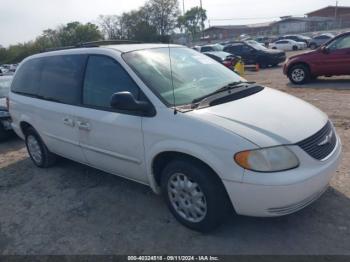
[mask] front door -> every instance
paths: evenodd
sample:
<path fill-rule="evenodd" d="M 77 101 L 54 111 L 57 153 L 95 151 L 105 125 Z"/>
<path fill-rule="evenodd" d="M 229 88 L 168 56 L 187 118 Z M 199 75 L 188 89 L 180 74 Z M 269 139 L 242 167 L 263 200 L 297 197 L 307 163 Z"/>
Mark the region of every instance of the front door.
<path fill-rule="evenodd" d="M 328 51 L 321 54 L 319 66 L 321 75 L 350 75 L 350 34 L 339 38 L 337 38 L 329 44 L 328 43 L 327 49 Z"/>
<path fill-rule="evenodd" d="M 97 168 L 147 184 L 147 178 L 144 166 L 144 150 L 142 128 L 142 117 L 113 111 L 110 105 L 111 98 L 114 93 L 124 91 L 128 91 L 138 98 L 140 94 L 140 90 L 127 73 L 117 61 L 107 56 L 93 55 L 89 57 L 86 69 L 83 90 L 83 107 L 76 112 L 77 118 L 77 124 L 80 135 L 80 144 L 89 164 Z"/>

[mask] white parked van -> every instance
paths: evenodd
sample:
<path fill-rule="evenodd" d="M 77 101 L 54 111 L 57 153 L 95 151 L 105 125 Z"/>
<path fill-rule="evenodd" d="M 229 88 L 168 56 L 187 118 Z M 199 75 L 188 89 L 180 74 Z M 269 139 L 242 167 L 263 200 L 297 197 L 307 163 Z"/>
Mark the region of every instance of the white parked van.
<path fill-rule="evenodd" d="M 57 155 L 148 185 L 157 193 L 162 193 L 170 210 L 182 224 L 199 231 L 208 231 L 222 223 L 228 214 L 235 212 L 242 215 L 266 217 L 285 215 L 301 209 L 316 200 L 326 189 L 340 159 L 341 143 L 332 124 L 326 115 L 312 105 L 284 93 L 246 81 L 227 68 L 208 57 L 193 50 L 181 46 L 156 44 L 129 44 L 100 46 L 96 45 L 44 53 L 32 56 L 23 61 L 16 72 L 11 88 L 9 108 L 15 132 L 25 140 L 30 157 L 38 167 L 47 168 L 53 164 Z"/>

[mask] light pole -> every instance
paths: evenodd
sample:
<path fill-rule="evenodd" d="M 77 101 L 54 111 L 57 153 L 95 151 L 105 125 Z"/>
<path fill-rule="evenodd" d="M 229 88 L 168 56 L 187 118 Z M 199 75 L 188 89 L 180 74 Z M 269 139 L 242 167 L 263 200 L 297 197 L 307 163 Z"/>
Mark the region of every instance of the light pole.
<path fill-rule="evenodd" d="M 202 34 L 203 39 L 204 37 L 204 19 L 202 11 L 203 13 L 203 9 L 202 0 L 200 0 L 200 4 L 201 14 L 201 20 Z"/>

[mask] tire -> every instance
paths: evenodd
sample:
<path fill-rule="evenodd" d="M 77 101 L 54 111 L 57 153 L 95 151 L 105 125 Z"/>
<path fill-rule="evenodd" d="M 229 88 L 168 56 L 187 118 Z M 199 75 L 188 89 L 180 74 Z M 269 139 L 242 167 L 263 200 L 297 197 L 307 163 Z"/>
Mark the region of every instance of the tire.
<path fill-rule="evenodd" d="M 293 46 L 293 51 L 297 51 L 298 50 L 298 46 Z"/>
<path fill-rule="evenodd" d="M 47 168 L 53 165 L 56 161 L 56 155 L 50 152 L 39 135 L 34 129 L 30 127 L 25 132 L 25 142 L 27 149 L 29 155 L 35 165 L 40 168 Z"/>
<path fill-rule="evenodd" d="M 180 223 L 193 230 L 201 232 L 208 232 L 213 230 L 220 226 L 229 215 L 233 213 L 231 203 L 227 196 L 226 191 L 220 179 L 210 169 L 200 162 L 188 160 L 174 160 L 167 165 L 162 171 L 161 184 L 163 195 L 167 205 L 171 212 Z M 192 189 L 183 187 L 186 181 L 192 185 Z M 195 206 L 190 212 L 191 206 Z M 193 201 L 196 195 L 196 202 Z M 197 206 L 192 204 L 197 202 Z M 181 181 L 185 182 L 181 185 Z"/>
<path fill-rule="evenodd" d="M 277 47 L 272 47 L 272 49 L 277 49 Z"/>
<path fill-rule="evenodd" d="M 171 212 L 180 223 L 193 230 L 201 232 L 208 232 L 213 230 L 223 224 L 229 215 L 233 215 L 232 206 L 225 189 L 221 181 L 214 172 L 200 162 L 187 160 L 174 160 L 163 169 L 161 181 L 162 192 L 166 203 Z M 197 211 L 185 211 L 186 207 L 190 209 L 193 204 L 193 195 L 197 196 Z M 192 189 L 181 187 L 181 183 L 176 183 L 176 181 L 187 181 L 192 185 Z M 177 194 L 171 190 L 176 190 Z M 202 194 L 201 199 L 199 194 Z"/>
<path fill-rule="evenodd" d="M 288 77 L 292 83 L 299 85 L 307 83 L 310 79 L 310 72 L 307 66 L 306 66 L 302 64 L 296 64 L 298 65 L 294 65 L 288 72 Z"/>

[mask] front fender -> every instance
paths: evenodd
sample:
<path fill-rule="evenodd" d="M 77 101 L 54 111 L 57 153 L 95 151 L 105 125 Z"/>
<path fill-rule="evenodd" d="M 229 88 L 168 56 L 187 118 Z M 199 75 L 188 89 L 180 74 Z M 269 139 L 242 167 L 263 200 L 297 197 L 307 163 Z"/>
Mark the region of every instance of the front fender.
<path fill-rule="evenodd" d="M 161 192 L 160 191 L 154 176 L 153 169 L 153 162 L 156 157 L 160 154 L 166 152 L 174 152 L 186 154 L 198 159 L 206 164 L 222 179 L 226 179 L 241 182 L 243 178 L 244 170 L 233 162 L 233 152 L 224 151 L 224 150 L 216 148 L 212 148 L 209 150 L 205 147 L 195 143 L 191 143 L 187 141 L 179 140 L 162 140 L 153 145 L 146 153 L 146 160 L 147 172 L 151 188 L 157 193 Z"/>

